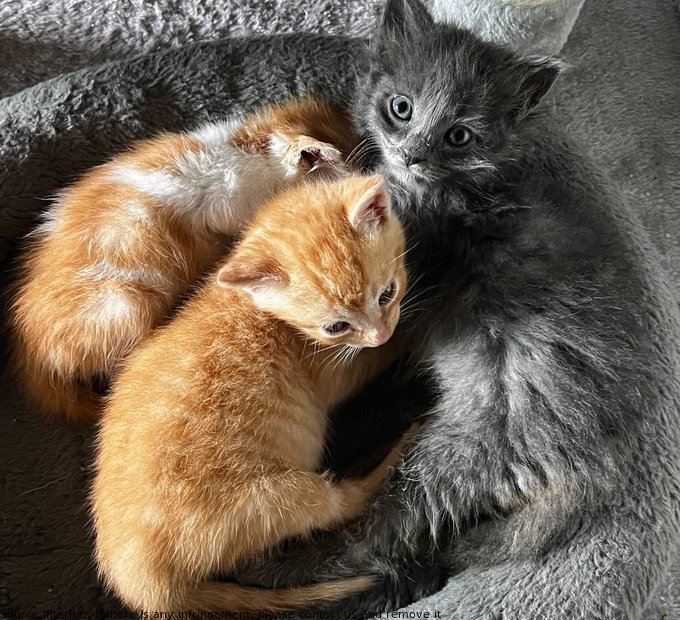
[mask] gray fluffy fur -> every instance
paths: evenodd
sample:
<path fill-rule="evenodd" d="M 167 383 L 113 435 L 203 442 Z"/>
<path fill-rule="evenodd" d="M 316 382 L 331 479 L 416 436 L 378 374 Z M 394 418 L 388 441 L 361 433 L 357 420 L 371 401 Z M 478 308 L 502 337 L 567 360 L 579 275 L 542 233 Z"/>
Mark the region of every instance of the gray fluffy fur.
<path fill-rule="evenodd" d="M 478 574 L 478 590 L 465 590 L 447 617 L 563 617 L 606 618 L 635 617 L 643 611 L 649 586 L 660 579 L 677 531 L 680 481 L 640 474 L 639 462 L 661 471 L 678 471 L 677 432 L 669 432 L 680 410 L 679 326 L 670 291 L 654 265 L 653 254 L 618 197 L 547 120 L 528 113 L 552 84 L 561 67 L 556 59 L 520 58 L 455 27 L 435 25 L 419 0 L 390 0 L 373 44 L 373 63 L 359 93 L 356 120 L 375 143 L 413 247 L 409 257 L 421 309 L 408 319 L 406 327 L 426 369 L 435 376 L 440 396 L 410 454 L 366 519 L 354 530 L 266 560 L 261 572 L 269 584 L 286 585 L 363 573 L 383 575 L 380 586 L 333 609 L 342 612 L 390 611 L 437 589 L 447 580 L 450 589 L 469 582 L 469 570 Z M 478 143 L 454 153 L 443 137 L 458 118 L 480 136 Z M 390 112 L 391 97 L 406 94 L 414 102 L 412 119 L 401 123 Z M 654 512 L 640 513 L 633 498 L 653 494 L 661 499 Z M 504 576 L 503 590 L 486 588 L 499 572 Z M 523 591 L 532 590 L 530 613 Z"/>

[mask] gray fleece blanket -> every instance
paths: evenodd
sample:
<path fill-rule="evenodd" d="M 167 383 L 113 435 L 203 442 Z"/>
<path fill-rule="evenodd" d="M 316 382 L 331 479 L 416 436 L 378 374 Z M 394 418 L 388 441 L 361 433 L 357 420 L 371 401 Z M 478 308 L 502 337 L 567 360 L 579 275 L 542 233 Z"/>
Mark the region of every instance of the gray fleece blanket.
<path fill-rule="evenodd" d="M 38 11 L 49 2 L 6 0 L 0 4 L 0 89 L 9 96 L 0 101 L 0 258 L 3 262 L 3 287 L 12 280 L 12 263 L 21 235 L 28 231 L 50 195 L 136 138 L 158 131 L 184 128 L 268 101 L 315 92 L 344 104 L 351 96 L 362 43 L 341 38 L 298 36 L 235 40 L 185 47 L 184 43 L 241 31 L 313 30 L 349 34 L 366 34 L 375 18 L 377 2 L 316 3 L 328 10 L 319 16 L 292 8 L 306 3 L 241 1 L 236 12 L 210 4 L 154 3 L 167 8 L 159 14 L 142 3 L 103 3 L 109 13 L 88 19 L 89 4 L 63 1 L 61 9 Z M 576 65 L 553 94 L 553 113 L 616 184 L 639 216 L 661 254 L 666 271 L 678 295 L 680 286 L 680 18 L 675 0 L 599 2 L 586 3 L 563 53 Z M 0 395 L 0 451 L 2 458 L 0 553 L 0 615 L 32 610 L 85 610 L 90 614 L 118 609 L 117 603 L 100 589 L 93 569 L 86 503 L 90 461 L 91 430 L 69 427 L 45 419 L 21 399 L 6 364 L 7 343 L 3 335 Z M 660 566 L 665 577 L 647 585 L 645 618 L 680 618 L 680 566 Z M 443 618 L 452 617 L 461 597 L 472 596 L 479 583 L 473 571 L 467 579 L 423 602 L 421 608 L 440 610 Z M 125 57 L 175 44 L 179 48 L 61 76 L 62 72 L 98 60 Z M 557 592 L 550 617 L 561 618 Z M 655 498 L 640 498 L 640 506 L 653 509 Z M 678 476 L 676 471 L 658 471 L 659 477 Z"/>

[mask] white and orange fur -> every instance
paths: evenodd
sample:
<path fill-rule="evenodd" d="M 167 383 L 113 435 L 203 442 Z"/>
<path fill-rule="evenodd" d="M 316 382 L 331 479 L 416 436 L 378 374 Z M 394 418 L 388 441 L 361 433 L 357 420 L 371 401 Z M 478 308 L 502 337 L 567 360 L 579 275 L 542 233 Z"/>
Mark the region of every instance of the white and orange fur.
<path fill-rule="evenodd" d="M 332 183 L 318 182 L 286 190 L 262 207 L 237 247 L 176 316 L 139 345 L 126 360 L 114 382 L 101 419 L 92 500 L 98 568 L 106 583 L 131 608 L 150 612 L 287 610 L 337 599 L 372 585 L 372 577 L 362 576 L 287 590 L 268 590 L 214 581 L 215 576 L 289 537 L 340 525 L 360 514 L 407 442 L 404 438 L 380 466 L 364 479 L 335 481 L 318 471 L 323 453 L 329 409 L 351 394 L 393 360 L 398 348 L 391 337 L 399 318 L 399 307 L 406 288 L 403 234 L 381 177 L 350 176 Z"/>
<path fill-rule="evenodd" d="M 98 379 L 109 380 L 121 361 L 150 330 L 165 321 L 181 299 L 224 252 L 226 240 L 239 232 L 262 202 L 282 188 L 312 176 L 336 176 L 344 171 L 344 159 L 356 144 L 348 117 L 333 105 L 308 99 L 268 108 L 247 118 L 210 123 L 190 133 L 165 134 L 133 145 L 130 150 L 89 172 L 61 195 L 47 215 L 46 221 L 31 236 L 20 266 L 20 276 L 12 310 L 15 366 L 29 396 L 45 410 L 65 415 L 69 420 L 94 420 L 101 408 L 101 397 L 93 387 Z"/>

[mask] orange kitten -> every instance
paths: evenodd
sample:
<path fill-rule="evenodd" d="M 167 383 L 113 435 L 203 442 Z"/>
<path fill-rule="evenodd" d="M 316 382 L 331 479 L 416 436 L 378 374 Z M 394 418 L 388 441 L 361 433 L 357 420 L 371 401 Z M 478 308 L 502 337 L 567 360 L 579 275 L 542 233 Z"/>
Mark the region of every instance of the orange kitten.
<path fill-rule="evenodd" d="M 135 144 L 130 151 L 91 171 L 63 193 L 33 237 L 22 264 L 23 273 L 13 307 L 16 365 L 30 396 L 46 410 L 63 413 L 72 420 L 92 419 L 100 408 L 100 398 L 92 385 L 107 379 L 137 342 L 166 318 L 182 296 L 223 252 L 225 237 L 234 235 L 249 221 L 256 207 L 278 190 L 308 175 L 337 176 L 344 168 L 343 159 L 356 144 L 346 115 L 330 105 L 309 99 L 267 109 L 247 119 L 210 123 L 191 133 L 167 134 Z"/>
<path fill-rule="evenodd" d="M 141 344 L 123 364 L 102 417 L 92 498 L 98 567 L 106 582 L 129 607 L 149 611 L 230 611 L 285 610 L 337 599 L 370 586 L 373 580 L 366 576 L 291 590 L 266 590 L 213 581 L 216 575 L 288 537 L 337 526 L 358 515 L 399 456 L 398 447 L 367 479 L 334 481 L 325 474 L 315 473 L 322 459 L 329 410 L 391 362 L 395 352 L 379 346 L 390 338 L 399 318 L 399 305 L 405 291 L 404 238 L 381 177 L 350 177 L 330 184 L 314 183 L 285 191 L 262 208 L 234 252 L 173 320 Z"/>

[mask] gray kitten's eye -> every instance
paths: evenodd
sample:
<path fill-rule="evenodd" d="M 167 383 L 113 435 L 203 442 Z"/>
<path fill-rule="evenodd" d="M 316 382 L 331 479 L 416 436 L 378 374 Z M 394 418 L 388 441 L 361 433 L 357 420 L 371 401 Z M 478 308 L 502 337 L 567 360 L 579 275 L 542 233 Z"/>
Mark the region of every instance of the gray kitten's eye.
<path fill-rule="evenodd" d="M 393 97 L 390 103 L 391 112 L 400 120 L 407 121 L 411 119 L 413 108 L 412 103 L 408 97 L 402 95 L 398 95 Z"/>
<path fill-rule="evenodd" d="M 323 327 L 324 331 L 332 335 L 336 335 L 342 333 L 346 331 L 350 328 L 350 323 L 343 321 L 339 321 L 337 322 Z"/>
<path fill-rule="evenodd" d="M 473 139 L 474 135 L 468 128 L 461 126 L 457 126 L 450 128 L 446 135 L 446 139 L 452 146 L 459 147 L 467 146 Z"/>

